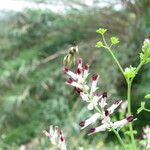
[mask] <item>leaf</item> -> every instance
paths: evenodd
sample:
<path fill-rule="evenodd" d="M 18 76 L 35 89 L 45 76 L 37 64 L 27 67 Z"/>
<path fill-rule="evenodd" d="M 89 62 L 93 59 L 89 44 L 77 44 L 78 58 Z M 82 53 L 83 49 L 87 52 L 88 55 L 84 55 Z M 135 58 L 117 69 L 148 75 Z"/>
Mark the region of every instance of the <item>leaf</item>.
<path fill-rule="evenodd" d="M 150 94 L 146 94 L 148 95 L 145 95 L 145 98 L 150 99 Z"/>

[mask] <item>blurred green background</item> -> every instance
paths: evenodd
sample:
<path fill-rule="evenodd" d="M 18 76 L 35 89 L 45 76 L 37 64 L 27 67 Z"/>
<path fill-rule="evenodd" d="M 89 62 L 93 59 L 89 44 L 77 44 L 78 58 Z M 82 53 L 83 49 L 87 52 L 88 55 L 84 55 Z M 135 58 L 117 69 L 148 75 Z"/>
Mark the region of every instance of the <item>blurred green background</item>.
<path fill-rule="evenodd" d="M 78 45 L 80 53 L 86 63 L 89 62 L 91 66 L 91 73 L 99 73 L 101 77 L 100 85 L 100 94 L 103 91 L 108 91 L 109 99 L 110 102 L 117 99 L 126 99 L 126 86 L 122 76 L 109 54 L 104 50 L 95 48 L 95 45 L 99 38 L 95 31 L 100 27 L 108 28 L 109 32 L 108 37 L 112 36 L 116 36 L 120 38 L 120 45 L 115 47 L 115 52 L 123 67 L 127 67 L 132 63 L 135 67 L 139 61 L 139 55 L 144 39 L 150 37 L 150 0 L 56 0 L 30 0 L 26 1 L 16 0 L 9 0 L 6 5 L 9 6 L 9 9 L 0 9 L 0 149 L 9 150 L 14 150 L 21 149 L 21 145 L 25 146 L 27 150 L 43 150 L 54 149 L 48 140 L 42 135 L 42 130 L 47 128 L 50 124 L 57 125 L 64 130 L 66 137 L 68 146 L 70 150 L 78 149 L 79 146 L 83 146 L 85 149 L 92 150 L 106 149 L 119 150 L 118 142 L 112 133 L 103 133 L 88 137 L 85 131 L 80 132 L 78 123 L 90 115 L 82 101 L 74 91 L 64 84 L 66 77 L 63 72 L 63 59 L 67 51 L 71 46 Z M 140 101 L 144 100 L 144 96 L 150 92 L 150 69 L 149 65 L 145 65 L 139 73 L 135 81 L 132 91 L 132 101 L 133 113 L 136 117 L 136 110 L 140 105 Z M 141 137 L 141 128 L 147 124 L 150 124 L 149 119 L 149 114 L 144 112 L 139 115 L 137 120 L 134 125 L 138 132 L 137 137 Z"/>

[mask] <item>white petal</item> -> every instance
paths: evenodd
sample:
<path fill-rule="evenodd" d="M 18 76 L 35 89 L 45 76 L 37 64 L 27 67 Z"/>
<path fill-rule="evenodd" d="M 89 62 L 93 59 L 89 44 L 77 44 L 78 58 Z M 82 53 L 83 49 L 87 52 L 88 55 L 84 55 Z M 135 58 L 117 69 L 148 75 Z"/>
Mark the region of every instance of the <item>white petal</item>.
<path fill-rule="evenodd" d="M 77 75 L 73 72 L 71 71 L 67 71 L 69 72 L 66 72 L 69 76 L 75 80 L 77 79 Z"/>
<path fill-rule="evenodd" d="M 87 65 L 89 64 L 85 65 L 84 69 L 83 78 L 86 79 L 88 77 L 89 73 L 89 65 Z"/>
<path fill-rule="evenodd" d="M 92 100 L 94 106 L 96 106 L 98 104 L 99 98 L 99 97 L 95 95 Z"/>
<path fill-rule="evenodd" d="M 100 116 L 100 114 L 98 113 L 96 113 L 91 116 L 91 117 L 84 121 L 84 123 L 85 121 L 84 126 L 81 127 L 81 129 L 83 129 L 90 125 L 90 124 L 95 123 Z"/>
<path fill-rule="evenodd" d="M 118 101 L 113 104 L 112 105 L 112 106 L 107 109 L 110 115 L 111 114 L 112 114 L 117 107 L 122 103 L 122 99 L 121 101 Z"/>
<path fill-rule="evenodd" d="M 127 119 L 124 119 L 120 121 L 115 121 L 117 122 L 113 123 L 113 128 L 118 129 L 116 128 L 121 128 L 128 123 Z"/>
<path fill-rule="evenodd" d="M 88 96 L 89 95 L 83 92 L 80 92 L 80 95 L 83 101 L 88 101 L 89 100 Z"/>
<path fill-rule="evenodd" d="M 91 135 L 98 132 L 104 131 L 109 128 L 110 128 L 110 125 L 106 123 L 107 124 L 104 124 L 98 127 L 92 129 L 94 129 L 91 133 L 90 131 L 88 135 Z"/>
<path fill-rule="evenodd" d="M 98 88 L 97 89 L 97 84 L 99 79 L 99 75 L 93 75 L 92 80 L 93 80 L 92 83 L 91 89 L 91 93 L 95 92 Z"/>
<path fill-rule="evenodd" d="M 78 61 L 78 68 L 82 69 L 82 63 L 83 63 L 81 58 L 79 58 Z"/>

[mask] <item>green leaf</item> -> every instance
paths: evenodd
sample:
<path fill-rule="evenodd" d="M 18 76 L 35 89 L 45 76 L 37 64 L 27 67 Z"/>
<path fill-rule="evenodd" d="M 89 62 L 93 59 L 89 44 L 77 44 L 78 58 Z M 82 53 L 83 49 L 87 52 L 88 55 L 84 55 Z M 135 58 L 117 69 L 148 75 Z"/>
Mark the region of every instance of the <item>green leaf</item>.
<path fill-rule="evenodd" d="M 115 37 L 111 37 L 110 41 L 111 39 L 111 44 L 114 45 L 119 43 L 119 41 L 120 43 L 119 38 Z"/>
<path fill-rule="evenodd" d="M 146 94 L 148 95 L 145 95 L 145 98 L 150 99 L 150 94 Z"/>
<path fill-rule="evenodd" d="M 106 32 L 107 32 L 107 29 L 102 28 L 98 28 L 100 29 L 96 30 L 96 32 L 102 35 Z"/>
<path fill-rule="evenodd" d="M 96 43 L 96 47 L 99 48 L 103 47 L 103 43 L 99 41 L 99 42 Z"/>

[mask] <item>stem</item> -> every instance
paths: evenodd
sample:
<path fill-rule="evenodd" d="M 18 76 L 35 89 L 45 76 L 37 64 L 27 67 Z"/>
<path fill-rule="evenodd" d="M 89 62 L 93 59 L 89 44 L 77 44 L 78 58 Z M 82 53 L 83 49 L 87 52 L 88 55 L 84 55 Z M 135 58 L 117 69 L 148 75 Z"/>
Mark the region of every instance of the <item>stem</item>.
<path fill-rule="evenodd" d="M 138 72 L 144 64 L 144 62 L 142 60 L 138 66 L 137 65 L 136 74 L 138 73 Z"/>
<path fill-rule="evenodd" d="M 144 109 L 145 111 L 150 112 L 150 110 L 145 108 Z"/>
<path fill-rule="evenodd" d="M 135 73 L 135 75 L 137 75 L 139 71 L 144 64 L 144 62 L 142 60 L 139 65 L 137 67 Z M 131 79 L 131 83 L 133 81 L 135 77 Z"/>
<path fill-rule="evenodd" d="M 105 39 L 104 35 L 102 35 L 102 39 L 106 47 L 109 47 Z"/>
<path fill-rule="evenodd" d="M 128 84 L 127 89 L 127 93 L 128 107 L 128 115 L 131 115 L 131 85 L 132 83 L 128 80 L 127 86 Z"/>
<path fill-rule="evenodd" d="M 124 75 L 124 73 L 123 69 L 116 57 L 112 51 L 111 48 L 106 45 L 107 44 L 106 42 L 105 46 L 102 46 L 107 49 L 111 55 L 118 66 L 123 75 Z M 105 43 L 105 42 L 104 41 L 104 43 Z M 124 76 L 124 77 L 125 77 L 126 76 Z"/>
<path fill-rule="evenodd" d="M 129 79 L 127 83 L 128 84 L 127 89 L 127 93 L 128 107 L 128 114 L 130 117 L 131 113 L 131 87 L 132 83 Z M 129 125 L 130 135 L 133 147 L 133 150 L 136 150 L 135 138 L 134 137 L 133 128 L 132 123 L 129 123 Z"/>
<path fill-rule="evenodd" d="M 126 150 L 125 144 L 117 131 L 116 131 L 113 127 L 112 130 L 115 134 L 118 139 L 118 140 L 122 146 L 124 150 Z"/>

